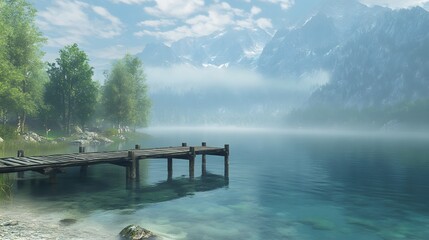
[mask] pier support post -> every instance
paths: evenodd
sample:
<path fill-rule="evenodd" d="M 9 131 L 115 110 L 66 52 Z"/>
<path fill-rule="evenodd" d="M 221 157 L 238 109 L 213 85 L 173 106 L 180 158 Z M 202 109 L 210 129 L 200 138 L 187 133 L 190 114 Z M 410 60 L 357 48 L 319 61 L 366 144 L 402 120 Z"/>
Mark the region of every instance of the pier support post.
<path fill-rule="evenodd" d="M 140 170 L 139 163 L 141 163 L 137 160 L 135 160 L 136 175 L 136 179 L 139 180 L 140 176 Z M 140 150 L 141 148 L 141 146 L 137 144 L 136 146 L 135 144 L 135 148 L 136 150 Z"/>
<path fill-rule="evenodd" d="M 86 177 L 87 173 L 88 165 L 84 165 L 80 167 L 80 177 Z M 79 153 L 85 153 L 86 149 L 85 147 L 81 146 L 79 146 Z"/>
<path fill-rule="evenodd" d="M 137 162 L 134 151 L 128 151 L 128 157 L 131 158 L 131 163 L 127 168 L 127 178 L 132 179 L 136 179 L 137 177 L 137 173 L 138 171 L 137 166 Z"/>
<path fill-rule="evenodd" d="M 227 180 L 229 177 L 229 144 L 225 144 L 224 149 L 225 153 L 224 158 L 224 176 Z"/>
<path fill-rule="evenodd" d="M 172 158 L 168 158 L 168 180 L 170 181 L 172 180 L 173 170 L 173 160 Z"/>
<path fill-rule="evenodd" d="M 18 150 L 17 153 L 17 157 L 24 157 L 24 150 Z M 18 178 L 24 178 L 24 172 L 22 171 L 23 172 L 18 172 L 17 175 Z"/>
<path fill-rule="evenodd" d="M 186 147 L 187 145 L 188 144 L 184 142 L 183 144 L 182 142 L 182 147 Z"/>
<path fill-rule="evenodd" d="M 194 174 L 195 160 L 195 149 L 194 147 L 190 147 L 189 164 L 189 176 L 192 180 L 194 178 Z"/>
<path fill-rule="evenodd" d="M 84 146 L 79 146 L 79 153 L 85 153 L 86 149 Z"/>
<path fill-rule="evenodd" d="M 206 154 L 202 154 L 202 176 L 206 176 L 207 171 L 206 170 Z M 206 142 L 202 142 L 202 146 L 205 147 L 206 147 Z"/>

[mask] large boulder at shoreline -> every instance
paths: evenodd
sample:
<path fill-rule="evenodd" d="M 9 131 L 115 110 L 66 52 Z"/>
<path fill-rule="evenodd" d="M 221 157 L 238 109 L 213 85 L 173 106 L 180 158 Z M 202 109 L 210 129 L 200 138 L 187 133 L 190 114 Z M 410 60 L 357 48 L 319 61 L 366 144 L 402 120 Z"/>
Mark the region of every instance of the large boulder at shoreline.
<path fill-rule="evenodd" d="M 106 144 L 113 143 L 113 141 L 107 138 L 102 136 L 95 132 L 84 131 L 86 132 L 79 133 L 75 133 L 72 138 L 71 143 L 75 144 L 84 145 L 91 145 Z"/>
<path fill-rule="evenodd" d="M 32 131 L 28 132 L 27 132 L 22 135 L 22 139 L 27 142 L 32 143 L 51 143 L 55 144 L 56 143 L 55 141 L 51 141 L 49 140 L 45 137 L 41 136 L 34 132 L 30 132 Z"/>
<path fill-rule="evenodd" d="M 137 225 L 130 225 L 126 227 L 119 233 L 120 238 L 123 240 L 135 240 L 152 239 L 154 240 L 159 239 L 155 234 L 148 230 L 141 227 Z"/>

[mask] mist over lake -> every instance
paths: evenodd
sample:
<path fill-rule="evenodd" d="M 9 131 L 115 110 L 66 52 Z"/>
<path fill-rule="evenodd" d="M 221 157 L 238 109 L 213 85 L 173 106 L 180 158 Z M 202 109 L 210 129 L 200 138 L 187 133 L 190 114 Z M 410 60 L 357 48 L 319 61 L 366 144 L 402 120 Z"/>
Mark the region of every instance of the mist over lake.
<path fill-rule="evenodd" d="M 299 0 L 224 1 L 210 0 L 113 0 L 109 1 L 21 0 L 0 0 L 0 163 L 0 239 L 113 239 L 145 233 L 149 238 L 187 240 L 243 239 L 332 240 L 426 240 L 429 235 L 429 157 L 429 1 L 339 0 Z"/>

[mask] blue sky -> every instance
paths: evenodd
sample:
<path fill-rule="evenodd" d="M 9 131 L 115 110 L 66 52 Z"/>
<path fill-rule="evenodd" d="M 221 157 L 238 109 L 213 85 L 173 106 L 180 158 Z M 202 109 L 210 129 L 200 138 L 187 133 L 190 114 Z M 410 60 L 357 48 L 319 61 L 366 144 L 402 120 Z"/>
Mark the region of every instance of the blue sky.
<path fill-rule="evenodd" d="M 37 24 L 48 40 L 44 49 L 46 53 L 45 60 L 52 61 L 58 56 L 58 50 L 67 44 L 78 43 L 80 47 L 88 53 L 91 61 L 91 65 L 95 67 L 96 79 L 103 82 L 102 72 L 109 68 L 111 61 L 121 57 L 126 53 L 134 54 L 140 52 L 148 42 L 160 41 L 168 44 L 186 37 L 196 37 L 209 35 L 226 29 L 261 28 L 272 34 L 279 28 L 292 23 L 294 17 L 307 14 L 315 6 L 324 0 L 236 0 L 230 1 L 208 0 L 94 0 L 90 1 L 82 0 L 31 0 L 38 11 Z M 418 5 L 429 8 L 428 0 L 361 0 L 362 3 L 369 5 L 379 4 L 393 8 L 398 8 Z"/>

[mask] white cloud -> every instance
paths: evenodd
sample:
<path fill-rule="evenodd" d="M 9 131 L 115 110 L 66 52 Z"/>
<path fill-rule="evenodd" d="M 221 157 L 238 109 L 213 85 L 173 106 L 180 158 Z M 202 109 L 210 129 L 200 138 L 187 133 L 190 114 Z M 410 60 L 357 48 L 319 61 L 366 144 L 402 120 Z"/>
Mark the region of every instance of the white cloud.
<path fill-rule="evenodd" d="M 259 28 L 264 29 L 269 29 L 273 28 L 272 24 L 270 19 L 264 18 L 260 18 L 256 20 L 256 23 Z"/>
<path fill-rule="evenodd" d="M 172 26 L 176 24 L 176 21 L 171 19 L 163 19 L 159 20 L 149 20 L 143 21 L 137 24 L 138 26 L 145 27 L 159 28 L 162 27 Z"/>
<path fill-rule="evenodd" d="M 130 5 L 135 4 L 142 4 L 142 3 L 150 1 L 151 0 L 112 0 L 113 3 L 122 3 Z"/>
<path fill-rule="evenodd" d="M 261 8 L 254 6 L 251 8 L 251 13 L 252 15 L 256 15 L 260 13 L 262 11 Z"/>
<path fill-rule="evenodd" d="M 400 8 L 406 8 L 415 6 L 419 6 L 424 7 L 426 3 L 427 5 L 429 2 L 429 0 L 361 0 L 362 3 L 370 6 L 375 5 L 379 5 L 395 9 Z"/>
<path fill-rule="evenodd" d="M 272 3 L 274 4 L 278 4 L 280 5 L 282 9 L 287 9 L 291 7 L 294 3 L 296 1 L 292 0 L 261 0 L 259 1 Z"/>
<path fill-rule="evenodd" d="M 215 3 L 200 9 L 198 13 L 193 15 L 186 20 L 181 21 L 182 25 L 176 27 L 165 31 L 159 31 L 159 29 L 151 30 L 146 29 L 133 33 L 137 36 L 150 36 L 159 38 L 163 40 L 168 44 L 187 37 L 199 37 L 206 36 L 223 31 L 228 28 L 241 29 L 255 29 L 259 27 L 269 32 L 273 27 L 270 19 L 264 18 L 254 19 L 254 16 L 260 13 L 261 9 L 255 6 L 251 8 L 250 12 L 247 12 L 241 9 L 235 8 L 225 2 L 217 2 Z M 149 26 L 149 24 L 154 27 L 161 22 L 151 22 L 143 21 L 147 24 L 140 24 L 140 26 Z M 169 24 L 171 20 L 162 20 Z"/>
<path fill-rule="evenodd" d="M 144 7 L 145 10 L 148 14 L 160 17 L 169 17 L 184 18 L 189 16 L 193 14 L 197 11 L 204 6 L 204 0 L 155 0 L 156 4 L 154 7 Z"/>
<path fill-rule="evenodd" d="M 39 12 L 37 21 L 38 25 L 48 37 L 48 46 L 61 47 L 68 44 L 75 43 L 84 43 L 88 37 L 110 38 L 120 35 L 122 31 L 122 23 L 119 18 L 116 17 L 109 13 L 109 11 L 102 7 L 92 5 L 78 1 L 71 1 L 59 0 L 44 10 Z"/>
<path fill-rule="evenodd" d="M 90 55 L 92 56 L 96 59 L 105 60 L 113 60 L 122 58 L 125 54 L 136 54 L 142 51 L 144 47 L 137 47 L 123 46 L 125 45 L 117 44 L 119 45 L 115 45 L 104 48 L 98 49 L 89 50 Z"/>

